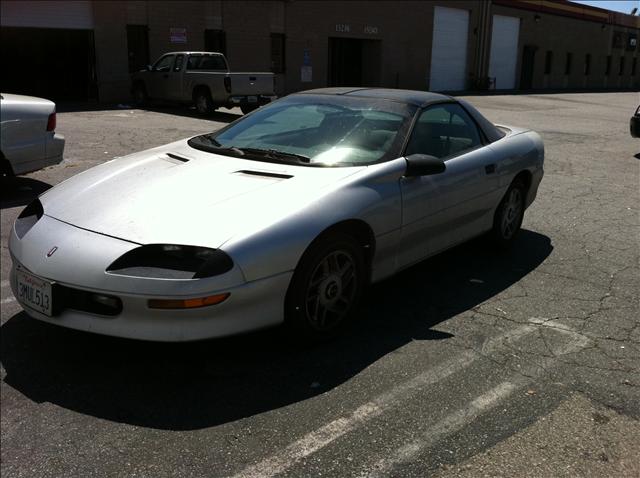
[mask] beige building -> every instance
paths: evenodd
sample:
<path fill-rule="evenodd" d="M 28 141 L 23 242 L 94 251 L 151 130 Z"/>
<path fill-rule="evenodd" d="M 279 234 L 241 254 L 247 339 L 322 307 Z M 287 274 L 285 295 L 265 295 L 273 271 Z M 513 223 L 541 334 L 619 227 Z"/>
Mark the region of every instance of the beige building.
<path fill-rule="evenodd" d="M 169 50 L 208 50 L 225 52 L 232 70 L 275 71 L 278 94 L 325 86 L 356 85 L 392 87 L 439 91 L 457 91 L 477 89 L 525 90 L 532 89 L 639 89 L 638 45 L 640 18 L 560 0 L 524 0 L 346 1 L 276 0 L 270 1 L 208 0 L 196 1 L 2 1 L 0 15 L 1 29 L 0 48 L 4 70 L 0 82 L 1 91 L 45 96 L 57 100 L 116 102 L 129 100 L 129 74 L 147 65 Z"/>

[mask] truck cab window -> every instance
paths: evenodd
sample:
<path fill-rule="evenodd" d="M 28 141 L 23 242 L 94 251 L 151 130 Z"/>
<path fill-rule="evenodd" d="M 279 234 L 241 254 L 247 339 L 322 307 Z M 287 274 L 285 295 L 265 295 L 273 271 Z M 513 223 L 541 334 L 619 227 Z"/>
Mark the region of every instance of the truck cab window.
<path fill-rule="evenodd" d="M 165 55 L 157 61 L 153 67 L 153 71 L 157 71 L 164 72 L 170 71 L 172 64 L 174 60 L 174 55 Z"/>
<path fill-rule="evenodd" d="M 219 55 L 191 55 L 188 60 L 187 65 L 187 70 L 199 70 L 222 71 L 227 71 L 227 66 L 225 61 L 223 57 Z"/>
<path fill-rule="evenodd" d="M 183 65 L 184 59 L 184 55 L 177 55 L 174 63 L 173 70 L 174 72 L 178 72 L 181 71 Z"/>

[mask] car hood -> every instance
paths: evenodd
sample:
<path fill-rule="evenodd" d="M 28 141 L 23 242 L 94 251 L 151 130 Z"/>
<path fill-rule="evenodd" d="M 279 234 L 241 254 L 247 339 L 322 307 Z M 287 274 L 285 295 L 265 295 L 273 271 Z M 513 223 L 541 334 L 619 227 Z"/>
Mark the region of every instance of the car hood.
<path fill-rule="evenodd" d="M 214 154 L 193 149 L 183 140 L 178 142 L 113 160 L 79 174 L 49 190 L 40 198 L 46 215 L 84 229 L 141 244 L 164 243 L 219 247 L 239 231 L 259 230 L 300 211 L 340 185 L 341 180 L 360 171 L 366 167 L 331 168 L 296 166 L 248 160 Z"/>

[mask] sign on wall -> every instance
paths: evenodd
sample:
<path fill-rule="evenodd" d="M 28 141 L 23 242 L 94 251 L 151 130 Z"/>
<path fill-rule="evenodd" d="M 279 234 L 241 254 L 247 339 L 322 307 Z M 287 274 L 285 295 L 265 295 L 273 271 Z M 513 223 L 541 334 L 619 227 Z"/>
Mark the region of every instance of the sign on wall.
<path fill-rule="evenodd" d="M 303 65 L 301 68 L 301 82 L 308 83 L 312 82 L 312 64 L 310 52 L 308 48 L 303 49 Z"/>
<path fill-rule="evenodd" d="M 301 69 L 301 82 L 305 83 L 312 82 L 312 66 L 302 66 Z"/>
<path fill-rule="evenodd" d="M 179 28 L 171 27 L 170 30 L 170 42 L 173 43 L 187 43 L 187 29 L 185 28 Z"/>

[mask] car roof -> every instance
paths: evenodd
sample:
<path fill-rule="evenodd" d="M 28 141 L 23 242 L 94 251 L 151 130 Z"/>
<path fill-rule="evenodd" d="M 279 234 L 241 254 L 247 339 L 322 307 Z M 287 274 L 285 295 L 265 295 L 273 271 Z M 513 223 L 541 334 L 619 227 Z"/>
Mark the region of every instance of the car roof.
<path fill-rule="evenodd" d="M 195 54 L 212 55 L 218 55 L 222 56 L 224 55 L 220 52 L 200 51 L 169 51 L 160 56 L 163 56 L 171 54 L 180 54 L 191 55 Z"/>
<path fill-rule="evenodd" d="M 400 102 L 417 106 L 425 106 L 429 104 L 446 101 L 453 101 L 453 97 L 437 93 L 426 91 L 396 89 L 376 88 L 354 87 L 334 87 L 332 88 L 324 88 L 302 91 L 295 94 L 310 94 L 339 95 L 363 97 L 379 99 L 383 99 Z"/>

